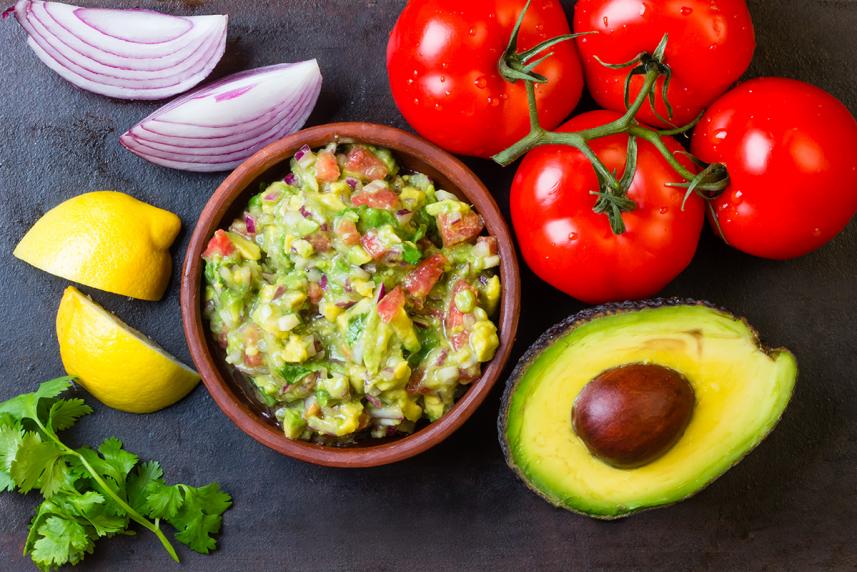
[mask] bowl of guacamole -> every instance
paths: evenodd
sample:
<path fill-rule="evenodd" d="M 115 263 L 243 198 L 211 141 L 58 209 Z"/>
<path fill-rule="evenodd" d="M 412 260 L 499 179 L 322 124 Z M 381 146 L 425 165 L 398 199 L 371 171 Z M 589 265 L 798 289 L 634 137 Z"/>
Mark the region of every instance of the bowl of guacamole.
<path fill-rule="evenodd" d="M 270 447 L 302 460 L 335 466 L 367 466 L 387 463 L 419 453 L 452 433 L 484 399 L 506 362 L 517 323 L 518 285 L 517 265 L 509 233 L 489 192 L 463 164 L 425 141 L 401 131 L 377 125 L 353 123 L 312 127 L 271 145 L 243 164 L 219 187 L 203 211 L 188 248 L 182 283 L 182 306 L 185 328 L 194 361 L 215 401 L 244 431 Z"/>

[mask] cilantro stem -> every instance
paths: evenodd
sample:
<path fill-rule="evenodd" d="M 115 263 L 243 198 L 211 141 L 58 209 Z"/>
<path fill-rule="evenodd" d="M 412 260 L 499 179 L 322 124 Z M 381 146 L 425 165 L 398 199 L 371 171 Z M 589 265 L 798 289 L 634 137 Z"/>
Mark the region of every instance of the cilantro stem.
<path fill-rule="evenodd" d="M 174 561 L 178 563 L 180 560 L 174 548 L 158 526 L 136 511 L 110 487 L 80 453 L 66 445 L 49 429 L 36 417 L 33 419 L 44 434 L 54 442 L 65 454 L 76 457 L 86 469 L 98 487 L 129 515 L 131 519 L 151 532 L 158 538 L 165 549 Z"/>

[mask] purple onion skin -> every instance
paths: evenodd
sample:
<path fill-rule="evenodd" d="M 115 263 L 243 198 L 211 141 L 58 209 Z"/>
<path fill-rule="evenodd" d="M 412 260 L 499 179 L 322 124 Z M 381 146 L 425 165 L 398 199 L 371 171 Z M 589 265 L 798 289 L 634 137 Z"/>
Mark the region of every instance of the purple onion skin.
<path fill-rule="evenodd" d="M 246 228 L 248 233 L 255 234 L 256 230 L 255 219 L 249 214 L 245 212 L 244 219 Z"/>
<path fill-rule="evenodd" d="M 319 286 L 325 291 L 328 283 L 328 280 L 326 274 L 323 274 L 321 279 L 319 282 Z"/>

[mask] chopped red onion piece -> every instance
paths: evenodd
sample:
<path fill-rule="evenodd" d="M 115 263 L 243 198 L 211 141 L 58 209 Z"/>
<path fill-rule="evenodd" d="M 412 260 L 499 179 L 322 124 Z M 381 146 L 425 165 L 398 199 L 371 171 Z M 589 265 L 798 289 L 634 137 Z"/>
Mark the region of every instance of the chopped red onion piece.
<path fill-rule="evenodd" d="M 336 306 L 340 308 L 347 309 L 351 307 L 357 303 L 353 301 L 340 301 L 335 303 Z"/>
<path fill-rule="evenodd" d="M 345 178 L 346 185 L 347 183 L 352 190 L 356 189 L 358 183 L 357 179 L 350 177 Z"/>
<path fill-rule="evenodd" d="M 248 233 L 255 234 L 256 232 L 256 228 L 255 219 L 248 213 L 244 213 L 244 219 L 245 225 Z"/>
<path fill-rule="evenodd" d="M 320 281 L 319 280 L 319 285 L 323 290 L 326 289 L 328 281 L 326 274 L 323 274 Z"/>
<path fill-rule="evenodd" d="M 374 407 L 379 408 L 383 407 L 383 402 L 377 397 L 370 394 L 366 394 L 365 396 L 368 402 Z"/>
<path fill-rule="evenodd" d="M 404 216 L 412 213 L 410 212 L 412 211 L 405 209 L 401 209 L 396 212 L 397 216 Z"/>
<path fill-rule="evenodd" d="M 295 153 L 294 157 L 296 161 L 300 161 L 300 160 L 305 154 L 310 152 L 311 151 L 308 145 L 305 144 Z"/>
<path fill-rule="evenodd" d="M 296 182 L 296 176 L 294 173 L 290 172 L 284 177 L 284 181 L 286 184 L 294 186 Z"/>
<path fill-rule="evenodd" d="M 378 292 L 376 296 L 376 302 L 380 301 L 386 294 L 386 288 L 383 281 L 378 289 Z"/>
<path fill-rule="evenodd" d="M 312 213 L 302 205 L 299 210 L 299 211 L 304 218 L 310 218 L 312 217 Z"/>

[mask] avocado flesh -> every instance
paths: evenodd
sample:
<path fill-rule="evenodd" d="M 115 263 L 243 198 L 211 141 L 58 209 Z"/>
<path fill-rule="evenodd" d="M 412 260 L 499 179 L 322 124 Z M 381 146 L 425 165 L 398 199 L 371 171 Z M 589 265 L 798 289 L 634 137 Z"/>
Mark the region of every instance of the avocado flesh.
<path fill-rule="evenodd" d="M 645 509 L 671 504 L 693 495 L 730 468 L 760 442 L 775 425 L 789 401 L 797 375 L 796 359 L 788 350 L 764 350 L 749 324 L 727 313 L 702 304 L 673 301 L 644 302 L 639 310 L 624 310 L 627 306 L 606 307 L 589 312 L 597 317 L 586 320 L 573 320 L 570 328 L 549 331 L 552 341 L 535 344 L 538 349 L 524 358 L 505 396 L 505 418 L 501 418 L 501 435 L 508 462 L 530 487 L 555 505 L 598 518 L 617 518 Z M 570 412 L 575 398 L 587 382 L 606 369 L 634 362 L 656 363 L 684 373 L 695 391 L 696 405 L 691 421 L 675 446 L 655 461 L 635 469 L 616 469 L 593 457 L 571 428 Z"/>

